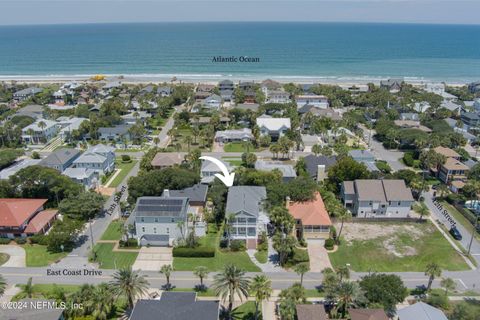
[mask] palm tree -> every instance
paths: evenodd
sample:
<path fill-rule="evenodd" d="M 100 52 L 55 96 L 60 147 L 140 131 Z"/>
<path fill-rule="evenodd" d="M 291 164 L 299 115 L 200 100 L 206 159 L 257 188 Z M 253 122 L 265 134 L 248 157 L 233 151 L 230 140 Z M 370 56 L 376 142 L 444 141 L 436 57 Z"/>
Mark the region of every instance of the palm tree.
<path fill-rule="evenodd" d="M 256 275 L 252 280 L 250 287 L 250 292 L 255 298 L 255 320 L 259 319 L 258 318 L 258 310 L 259 306 L 264 300 L 268 300 L 272 294 L 271 282 L 266 276 L 262 274 L 263 275 Z"/>
<path fill-rule="evenodd" d="M 114 297 L 111 289 L 108 284 L 103 283 L 95 287 L 94 293 L 91 299 L 93 311 L 92 316 L 97 320 L 108 320 L 109 316 L 112 311 L 112 307 L 114 304 Z"/>
<path fill-rule="evenodd" d="M 173 270 L 171 265 L 167 264 L 162 266 L 159 272 L 165 276 L 167 282 L 165 286 L 166 289 L 169 290 L 171 286 L 170 282 L 170 278 L 172 270 Z"/>
<path fill-rule="evenodd" d="M 181 235 L 183 240 L 185 240 L 185 236 L 184 232 L 185 222 L 181 220 L 177 222 L 177 226 L 180 230 Z"/>
<path fill-rule="evenodd" d="M 340 241 L 340 237 L 342 233 L 345 220 L 346 220 L 351 217 L 351 212 L 340 205 L 339 205 L 335 207 L 336 217 L 341 219 L 341 224 L 340 229 L 337 235 L 336 240 L 336 241 L 338 245 Z"/>
<path fill-rule="evenodd" d="M 311 270 L 310 269 L 309 265 L 306 263 L 301 263 L 294 266 L 294 270 L 299 276 L 300 274 L 300 285 L 304 286 L 303 285 L 303 277 L 306 273 Z"/>
<path fill-rule="evenodd" d="M 425 204 L 424 202 L 421 202 L 414 205 L 414 211 L 416 211 L 420 216 L 420 220 L 424 220 L 423 219 L 424 216 L 428 216 L 430 213 L 429 209 L 428 208 Z"/>
<path fill-rule="evenodd" d="M 194 272 L 193 272 L 195 276 L 199 277 L 200 281 L 200 288 L 205 288 L 203 281 L 203 279 L 207 277 L 209 273 L 207 268 L 203 266 L 199 266 L 195 268 Z"/>
<path fill-rule="evenodd" d="M 448 193 L 448 186 L 442 183 L 437 186 L 437 190 L 439 193 L 441 198 L 443 198 L 446 193 Z"/>
<path fill-rule="evenodd" d="M 245 275 L 245 271 L 241 270 L 235 265 L 231 264 L 227 264 L 221 273 L 215 275 L 213 284 L 213 288 L 217 296 L 218 296 L 224 301 L 228 300 L 228 313 L 230 320 L 233 307 L 234 297 L 236 294 L 240 299 L 241 301 L 248 296 L 249 283 L 249 279 Z"/>
<path fill-rule="evenodd" d="M 427 291 L 430 291 L 431 287 L 432 284 L 435 278 L 436 277 L 440 277 L 442 272 L 442 271 L 439 265 L 435 263 L 431 262 L 433 263 L 429 263 L 426 267 L 425 274 L 429 276 L 429 279 L 427 287 Z"/>
<path fill-rule="evenodd" d="M 25 285 L 23 285 L 21 291 L 20 295 L 21 295 L 27 298 L 32 298 L 34 293 L 33 290 L 32 277 L 30 277 Z"/>
<path fill-rule="evenodd" d="M 159 137 L 157 136 L 156 135 L 153 139 L 153 141 L 158 148 L 158 145 L 160 141 Z"/>
<path fill-rule="evenodd" d="M 357 307 L 361 302 L 365 300 L 364 294 L 357 282 L 341 282 L 338 287 L 338 297 L 337 312 L 341 312 L 342 318 L 345 318 L 345 315 L 348 309 L 352 307 Z"/>
<path fill-rule="evenodd" d="M 127 299 L 129 308 L 133 308 L 134 302 L 135 299 L 140 296 L 146 294 L 149 284 L 147 280 L 142 276 L 138 274 L 138 272 L 134 271 L 130 268 L 119 269 L 113 276 L 113 280 L 110 282 L 113 288 L 113 292 L 118 296 L 125 296 Z"/>
<path fill-rule="evenodd" d="M 316 145 L 313 145 L 311 151 L 316 155 L 314 156 L 318 156 L 321 153 L 322 149 L 322 147 L 318 144 L 314 144 Z"/>
<path fill-rule="evenodd" d="M 337 275 L 339 276 L 340 282 L 344 280 L 345 279 L 349 279 L 350 277 L 350 268 L 349 270 L 348 266 L 342 266 L 337 269 Z"/>
<path fill-rule="evenodd" d="M 3 277 L 4 276 L 0 275 L 0 298 L 4 293 L 5 291 L 7 286 L 6 281 Z"/>
<path fill-rule="evenodd" d="M 189 135 L 185 137 L 184 142 L 187 143 L 187 148 L 188 152 L 190 152 L 190 148 L 193 141 L 193 140 L 192 136 Z M 196 138 L 195 139 L 196 141 Z"/>
<path fill-rule="evenodd" d="M 44 121 L 40 121 L 38 124 L 38 126 L 43 132 L 43 129 L 47 127 L 46 123 Z M 45 137 L 46 139 L 46 136 Z"/>
<path fill-rule="evenodd" d="M 443 278 L 440 283 L 440 286 L 443 288 L 445 288 L 445 296 L 447 296 L 449 290 L 453 290 L 456 288 L 456 284 L 454 280 L 451 278 Z"/>

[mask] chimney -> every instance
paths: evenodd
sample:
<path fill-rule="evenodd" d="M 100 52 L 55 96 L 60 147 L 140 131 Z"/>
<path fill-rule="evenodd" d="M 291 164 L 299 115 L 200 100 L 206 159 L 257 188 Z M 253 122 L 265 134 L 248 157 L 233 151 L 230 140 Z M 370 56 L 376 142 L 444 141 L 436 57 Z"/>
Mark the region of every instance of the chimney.
<path fill-rule="evenodd" d="M 326 174 L 325 165 L 317 165 L 317 181 L 322 181 L 326 178 Z"/>
<path fill-rule="evenodd" d="M 170 197 L 170 194 L 168 189 L 164 189 L 163 194 L 164 197 L 166 198 Z"/>

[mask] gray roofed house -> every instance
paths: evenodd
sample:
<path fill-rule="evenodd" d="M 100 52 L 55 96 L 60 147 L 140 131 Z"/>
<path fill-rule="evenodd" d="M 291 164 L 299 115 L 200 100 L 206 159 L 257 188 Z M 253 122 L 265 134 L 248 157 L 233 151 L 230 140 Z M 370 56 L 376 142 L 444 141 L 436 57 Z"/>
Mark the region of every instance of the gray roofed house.
<path fill-rule="evenodd" d="M 430 305 L 423 302 L 418 302 L 414 304 L 399 310 L 397 312 L 399 320 L 449 320 L 442 311 Z"/>
<path fill-rule="evenodd" d="M 351 150 L 347 153 L 356 161 L 362 163 L 366 166 L 368 171 L 371 172 L 378 172 L 380 171 L 376 165 L 375 162 L 375 157 L 370 151 L 366 150 Z"/>
<path fill-rule="evenodd" d="M 353 215 L 362 218 L 404 218 L 409 217 L 411 207 L 414 201 L 412 194 L 411 189 L 407 188 L 403 180 L 390 180 L 358 179 L 354 181 L 343 181 L 341 188 L 341 198 L 346 208 L 352 211 Z"/>
<path fill-rule="evenodd" d="M 43 90 L 42 88 L 34 87 L 30 87 L 25 89 L 17 91 L 13 93 L 13 99 L 18 102 L 23 101 L 40 93 L 44 91 Z"/>
<path fill-rule="evenodd" d="M 336 164 L 337 160 L 335 156 L 323 156 L 307 155 L 304 159 L 307 169 L 307 171 L 312 178 L 318 181 L 323 181 L 324 178 L 326 178 L 326 173 L 330 167 Z"/>
<path fill-rule="evenodd" d="M 173 89 L 171 87 L 167 86 L 159 86 L 157 90 L 157 94 L 158 94 L 163 97 L 167 97 L 171 95 L 173 93 Z"/>
<path fill-rule="evenodd" d="M 297 316 L 296 319 L 299 320 L 328 320 L 328 317 L 325 311 L 325 308 L 323 304 L 297 304 L 296 307 Z"/>
<path fill-rule="evenodd" d="M 197 294 L 194 292 L 172 292 L 164 291 L 161 296 L 160 300 L 138 300 L 133 309 L 129 319 L 134 320 L 160 319 L 163 320 L 189 320 L 193 319 L 198 320 L 219 320 L 220 304 L 218 300 L 197 300 Z"/>
<path fill-rule="evenodd" d="M 109 141 L 116 141 L 121 139 L 125 137 L 125 138 L 129 139 L 130 135 L 129 134 L 129 130 L 132 125 L 130 124 L 120 124 L 122 125 L 117 125 L 113 127 L 100 127 L 98 130 L 99 138 L 100 140 Z"/>
<path fill-rule="evenodd" d="M 112 172 L 115 168 L 115 157 L 114 148 L 112 147 L 101 144 L 99 144 L 89 148 L 75 160 L 74 159 L 73 166 L 76 168 L 84 168 L 91 169 L 95 170 L 98 174 L 102 175 L 108 172 Z"/>
<path fill-rule="evenodd" d="M 92 169 L 82 168 L 68 168 L 63 171 L 63 175 L 64 175 L 70 178 L 74 181 L 83 185 L 87 190 L 96 188 L 99 179 L 99 175 L 96 171 Z"/>
<path fill-rule="evenodd" d="M 10 309 L 5 307 L 0 314 L 0 320 L 29 320 L 33 319 L 38 320 L 64 320 L 63 311 L 60 304 L 53 300 L 27 299 L 23 299 L 17 302 L 23 307 Z"/>
<path fill-rule="evenodd" d="M 206 202 L 208 189 L 208 185 L 202 184 L 195 184 L 194 186 L 186 188 L 182 190 L 165 190 L 162 195 L 165 196 L 167 191 L 170 197 L 187 197 L 191 206 L 205 206 Z"/>
<path fill-rule="evenodd" d="M 41 105 L 31 104 L 19 109 L 13 116 L 9 117 L 12 118 L 16 116 L 27 116 L 36 119 L 44 118 L 45 116 L 45 107 Z"/>
<path fill-rule="evenodd" d="M 201 176 L 201 182 L 204 183 L 212 183 L 215 178 L 215 174 L 223 174 L 223 172 L 219 169 L 217 165 L 210 161 L 203 160 L 202 162 L 200 174 Z M 232 166 L 228 163 L 224 161 L 220 160 L 226 167 L 229 172 L 233 171 L 232 170 Z"/>
<path fill-rule="evenodd" d="M 258 111 L 259 107 L 259 104 L 255 103 L 246 103 L 244 104 L 238 104 L 234 107 L 237 109 L 245 110 Z"/>
<path fill-rule="evenodd" d="M 233 91 L 234 89 L 234 85 L 233 81 L 226 79 L 228 80 L 223 80 L 219 82 L 218 87 L 220 91 Z"/>
<path fill-rule="evenodd" d="M 219 95 L 215 94 L 212 94 L 205 99 L 204 100 L 202 104 L 204 108 L 205 107 L 211 109 L 219 109 L 221 105 L 222 101 L 222 99 Z"/>
<path fill-rule="evenodd" d="M 220 93 L 220 95 L 224 102 L 225 101 L 231 101 L 233 97 L 233 90 L 221 90 Z"/>
<path fill-rule="evenodd" d="M 380 83 L 380 87 L 383 88 L 387 89 L 392 93 L 394 93 L 399 92 L 404 81 L 401 79 L 389 79 L 387 80 L 381 80 Z"/>
<path fill-rule="evenodd" d="M 272 162 L 260 160 L 257 160 L 255 164 L 255 169 L 261 171 L 268 171 L 279 170 L 282 174 L 282 178 L 283 182 L 287 182 L 297 177 L 296 172 L 293 166 L 289 164 L 284 164 L 280 162 Z"/>
<path fill-rule="evenodd" d="M 254 139 L 254 137 L 252 133 L 252 130 L 248 128 L 242 128 L 244 129 L 227 130 L 221 131 L 217 131 L 215 134 L 215 141 L 223 143 L 237 141 L 250 141 Z"/>
<path fill-rule="evenodd" d="M 63 149 L 58 149 L 53 152 L 41 161 L 39 165 L 55 169 L 60 172 L 62 172 L 72 165 L 74 161 L 80 156 L 81 152 L 78 150 L 70 148 L 61 148 Z"/>

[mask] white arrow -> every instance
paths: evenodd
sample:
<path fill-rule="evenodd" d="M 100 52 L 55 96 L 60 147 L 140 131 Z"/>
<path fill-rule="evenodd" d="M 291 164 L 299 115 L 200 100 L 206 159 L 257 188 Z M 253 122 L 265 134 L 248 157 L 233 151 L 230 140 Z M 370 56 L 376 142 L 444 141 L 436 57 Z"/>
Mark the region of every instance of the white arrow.
<path fill-rule="evenodd" d="M 199 159 L 210 161 L 217 165 L 222 172 L 224 174 L 222 175 L 218 173 L 214 175 L 221 180 L 227 187 L 231 187 L 233 185 L 235 173 L 234 172 L 230 173 L 229 172 L 225 164 L 221 161 L 215 158 L 208 156 L 201 156 Z"/>

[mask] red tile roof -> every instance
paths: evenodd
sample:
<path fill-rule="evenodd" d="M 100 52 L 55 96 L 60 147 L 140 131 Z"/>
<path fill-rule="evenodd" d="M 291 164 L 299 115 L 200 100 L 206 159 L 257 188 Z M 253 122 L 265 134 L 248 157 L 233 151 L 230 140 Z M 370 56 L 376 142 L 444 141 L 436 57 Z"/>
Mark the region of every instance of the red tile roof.
<path fill-rule="evenodd" d="M 301 220 L 303 225 L 317 225 L 328 226 L 333 225 L 331 221 L 320 194 L 317 191 L 313 200 L 302 202 L 292 202 L 287 204 L 287 207 L 292 216 L 296 219 Z"/>
<path fill-rule="evenodd" d="M 37 233 L 41 231 L 57 214 L 58 210 L 45 210 L 40 212 L 29 222 L 29 223 L 24 231 L 26 233 Z"/>
<path fill-rule="evenodd" d="M 38 199 L 4 198 L 0 200 L 0 226 L 7 227 L 18 227 L 31 217 L 35 212 L 47 202 L 47 199 Z"/>

